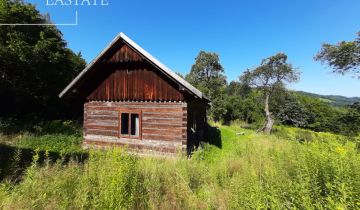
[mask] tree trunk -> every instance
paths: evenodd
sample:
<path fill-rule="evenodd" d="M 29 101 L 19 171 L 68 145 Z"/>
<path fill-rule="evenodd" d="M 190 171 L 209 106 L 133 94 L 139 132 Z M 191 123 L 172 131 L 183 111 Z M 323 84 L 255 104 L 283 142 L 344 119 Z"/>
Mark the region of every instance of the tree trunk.
<path fill-rule="evenodd" d="M 266 134 L 270 134 L 274 123 L 274 121 L 272 117 L 272 114 L 269 109 L 269 102 L 270 94 L 268 93 L 266 93 L 265 98 L 265 107 L 264 109 L 266 117 L 264 126 L 260 129 L 258 130 L 264 132 Z"/>

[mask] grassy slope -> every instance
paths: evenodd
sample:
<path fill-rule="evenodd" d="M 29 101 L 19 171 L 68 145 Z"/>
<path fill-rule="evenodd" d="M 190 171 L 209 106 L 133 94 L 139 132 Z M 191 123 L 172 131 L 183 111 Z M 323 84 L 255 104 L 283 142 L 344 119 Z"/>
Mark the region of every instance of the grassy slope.
<path fill-rule="evenodd" d="M 317 208 L 343 209 L 347 208 L 352 209 L 360 208 L 360 156 L 355 143 L 346 141 L 331 134 L 305 134 L 292 129 L 281 128 L 277 136 L 295 137 L 305 135 L 306 138 L 316 138 L 309 142 L 288 141 L 281 137 L 258 135 L 249 130 L 244 130 L 240 128 L 221 126 L 222 148 L 207 146 L 202 150 L 195 153 L 192 159 L 181 158 L 174 160 L 170 160 L 154 158 L 141 158 L 130 156 L 119 150 L 115 150 L 104 152 L 92 151 L 86 164 L 71 163 L 65 166 L 60 163 L 41 167 L 34 165 L 29 168 L 23 181 L 15 186 L 9 183 L 3 183 L 0 188 L 0 208 L 11 209 L 43 208 L 50 209 L 60 208 L 71 209 L 111 209 L 132 208 L 141 209 L 145 208 L 158 209 L 242 209 L 265 208 L 277 209 L 290 208 L 312 209 Z M 240 131 L 245 131 L 245 136 L 235 135 Z"/>

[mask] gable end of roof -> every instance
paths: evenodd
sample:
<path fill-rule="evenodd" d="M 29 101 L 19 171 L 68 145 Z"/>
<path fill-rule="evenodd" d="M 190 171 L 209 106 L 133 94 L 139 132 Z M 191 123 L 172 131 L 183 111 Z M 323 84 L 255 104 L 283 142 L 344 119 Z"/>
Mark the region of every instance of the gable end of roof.
<path fill-rule="evenodd" d="M 161 71 L 167 76 L 182 86 L 197 97 L 209 101 L 209 99 L 204 96 L 202 92 L 197 89 L 185 80 L 182 78 L 169 68 L 163 64 L 149 53 L 142 48 L 123 33 L 119 33 L 101 53 L 85 67 L 77 76 L 59 95 L 60 98 L 67 94 L 86 73 L 100 60 L 111 47 L 121 39 L 129 46 L 139 53 L 142 56 Z"/>

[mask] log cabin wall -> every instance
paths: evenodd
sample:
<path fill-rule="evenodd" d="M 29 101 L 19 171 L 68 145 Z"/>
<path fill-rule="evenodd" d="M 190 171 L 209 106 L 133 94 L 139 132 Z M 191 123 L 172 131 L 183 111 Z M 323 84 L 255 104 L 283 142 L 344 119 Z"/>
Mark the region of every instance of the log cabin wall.
<path fill-rule="evenodd" d="M 127 145 L 128 149 L 143 153 L 160 154 L 168 155 L 170 154 L 185 153 L 187 146 L 187 104 L 183 102 L 99 102 L 91 101 L 84 104 L 84 147 L 104 147 L 113 145 L 118 146 L 123 146 Z M 121 136 L 121 113 L 136 113 L 140 115 L 140 132 L 138 137 L 126 136 Z"/>

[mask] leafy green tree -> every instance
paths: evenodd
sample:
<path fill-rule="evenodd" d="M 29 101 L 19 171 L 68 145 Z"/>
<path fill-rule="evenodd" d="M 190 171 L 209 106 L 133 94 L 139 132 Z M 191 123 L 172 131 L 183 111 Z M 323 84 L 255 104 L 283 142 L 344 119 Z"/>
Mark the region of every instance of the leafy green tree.
<path fill-rule="evenodd" d="M 220 62 L 219 55 L 215 53 L 200 51 L 198 55 L 195 60 L 195 63 L 192 67 L 190 73 L 186 75 L 185 79 L 201 91 L 208 97 L 212 100 L 212 104 L 211 113 L 215 121 L 218 121 L 225 110 L 223 106 L 224 100 L 224 93 L 226 85 L 226 78 L 224 74 L 224 70 Z"/>
<path fill-rule="evenodd" d="M 81 54 L 76 54 L 69 49 L 59 30 L 54 26 L 46 26 L 35 25 L 31 26 L 0 26 L 0 98 L 7 98 L 1 104 L 0 116 L 7 115 L 26 115 L 30 113 L 51 117 L 59 116 L 59 113 L 66 112 L 66 104 L 64 100 L 59 100 L 57 96 L 60 91 L 72 80 L 85 65 L 85 61 L 81 58 Z M 0 0 L 0 22 L 7 23 L 26 23 L 33 24 L 48 23 L 48 16 L 41 15 L 34 5 L 18 0 Z"/>
<path fill-rule="evenodd" d="M 262 113 L 263 107 L 260 100 L 259 93 L 256 91 L 252 91 L 245 97 L 244 97 L 237 95 L 229 95 L 226 97 L 225 104 L 224 106 L 226 111 L 222 118 L 224 122 L 229 122 L 235 120 L 240 120 L 250 124 L 260 122 L 264 121 L 263 120 L 263 115 Z"/>
<path fill-rule="evenodd" d="M 245 98 L 250 95 L 252 91 L 251 87 L 246 84 L 244 84 L 240 82 L 236 81 L 233 81 L 226 87 L 225 91 L 227 95 L 242 96 L 240 97 Z"/>
<path fill-rule="evenodd" d="M 272 112 L 276 113 L 276 117 L 280 122 L 280 123 L 284 125 L 288 125 L 298 127 L 307 128 L 309 124 L 309 122 L 313 117 L 312 113 L 311 113 L 305 108 L 303 104 L 302 105 L 296 96 L 286 91 L 284 92 L 283 93 L 283 97 L 276 101 L 277 103 L 274 104 L 273 102 L 272 107 L 276 107 L 276 110 Z"/>
<path fill-rule="evenodd" d="M 360 102 L 358 102 L 351 105 L 349 106 L 346 113 L 340 116 L 337 120 L 338 129 L 338 133 L 340 133 L 344 135 L 353 136 L 358 136 L 360 132 Z"/>
<path fill-rule="evenodd" d="M 343 113 L 342 109 L 332 107 L 324 101 L 317 98 L 302 95 L 298 94 L 297 98 L 302 107 L 304 108 L 306 113 L 310 113 L 308 114 L 307 123 L 307 128 L 308 128 L 315 131 L 330 132 L 338 133 L 337 124 L 337 120 Z"/>
<path fill-rule="evenodd" d="M 333 45 L 327 43 L 323 44 L 322 48 L 315 57 L 315 60 L 320 61 L 328 65 L 333 68 L 333 72 L 343 74 L 347 73 L 352 72 L 360 77 L 360 68 L 359 70 L 360 64 L 360 31 L 357 38 L 353 41 L 343 41 L 337 44 Z"/>
<path fill-rule="evenodd" d="M 212 99 L 210 113 L 211 111 L 211 115 L 214 121 L 217 122 L 224 119 L 223 118 L 223 117 L 227 111 L 226 107 L 225 107 L 227 96 L 222 92 L 220 92 L 219 95 L 218 95 Z"/>
<path fill-rule="evenodd" d="M 246 70 L 240 78 L 241 82 L 248 85 L 259 89 L 263 92 L 264 96 L 264 105 L 265 119 L 265 123 L 263 127 L 258 130 L 268 134 L 271 132 L 274 123 L 274 119 L 273 115 L 270 111 L 269 102 L 272 95 L 276 90 L 283 87 L 285 82 L 289 83 L 298 81 L 299 77 L 299 73 L 293 68 L 291 64 L 287 63 L 287 56 L 283 53 L 279 53 L 275 55 L 263 60 L 260 66 L 252 70 Z"/>
<path fill-rule="evenodd" d="M 228 95 L 226 98 L 226 100 L 224 102 L 224 107 L 226 111 L 224 113 L 222 117 L 223 121 L 227 123 L 232 121 L 236 119 L 241 119 L 241 111 L 243 107 L 242 106 L 243 99 L 239 96 L 232 95 Z"/>
<path fill-rule="evenodd" d="M 315 57 L 315 60 L 320 61 L 327 64 L 332 68 L 334 73 L 346 74 L 347 73 L 352 73 L 360 79 L 360 33 L 359 31 L 358 36 L 355 40 L 351 41 L 343 41 L 335 45 L 324 43 L 321 49 Z M 335 118 L 334 123 L 331 127 L 331 131 L 347 135 L 357 135 L 360 131 L 360 123 L 359 113 L 357 108 L 358 104 L 356 102 L 353 107 L 349 107 L 345 114 L 341 113 Z"/>

